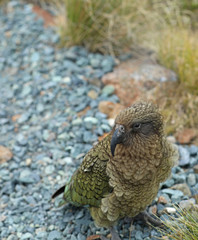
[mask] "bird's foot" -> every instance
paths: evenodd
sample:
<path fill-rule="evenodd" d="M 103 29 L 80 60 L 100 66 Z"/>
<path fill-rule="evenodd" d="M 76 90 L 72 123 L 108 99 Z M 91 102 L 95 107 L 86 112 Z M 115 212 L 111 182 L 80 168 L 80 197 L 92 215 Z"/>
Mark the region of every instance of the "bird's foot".
<path fill-rule="evenodd" d="M 142 212 L 135 217 L 136 218 L 143 220 L 145 223 L 149 224 L 149 223 L 154 226 L 159 227 L 163 227 L 163 222 L 160 220 L 154 218 L 145 210 L 146 211 Z"/>
<path fill-rule="evenodd" d="M 111 239 L 112 240 L 121 240 L 121 239 L 115 229 L 116 228 L 110 227 Z M 100 236 L 101 240 L 110 240 L 110 239 L 103 236 Z"/>

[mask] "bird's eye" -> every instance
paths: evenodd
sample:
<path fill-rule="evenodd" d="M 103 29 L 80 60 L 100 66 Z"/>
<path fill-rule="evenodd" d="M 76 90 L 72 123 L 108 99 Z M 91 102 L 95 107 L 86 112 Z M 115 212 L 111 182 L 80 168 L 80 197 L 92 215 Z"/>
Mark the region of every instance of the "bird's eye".
<path fill-rule="evenodd" d="M 141 127 L 141 123 L 134 123 L 133 126 L 134 129 L 139 129 Z"/>

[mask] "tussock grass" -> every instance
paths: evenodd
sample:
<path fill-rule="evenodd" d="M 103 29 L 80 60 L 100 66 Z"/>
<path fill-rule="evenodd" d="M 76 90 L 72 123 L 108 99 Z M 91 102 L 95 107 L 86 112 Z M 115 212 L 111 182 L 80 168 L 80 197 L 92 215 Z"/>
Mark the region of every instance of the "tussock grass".
<path fill-rule="evenodd" d="M 198 93 L 198 40 L 197 42 L 198 36 L 198 32 L 193 32 L 187 29 L 178 29 L 168 28 L 162 32 L 160 37 L 158 40 L 158 55 L 161 63 L 167 67 L 175 71 L 179 75 L 179 80 L 182 84 L 184 88 L 188 88 L 192 93 Z"/>
<path fill-rule="evenodd" d="M 169 215 L 169 220 L 163 221 L 163 222 L 166 227 L 165 229 L 158 229 L 159 233 L 160 231 L 163 237 L 159 239 L 176 240 L 197 240 L 198 238 L 198 211 L 197 207 L 192 207 L 192 208 L 188 210 L 182 209 L 178 207 L 174 206 L 177 210 L 177 212 L 176 217 L 170 216 Z"/>

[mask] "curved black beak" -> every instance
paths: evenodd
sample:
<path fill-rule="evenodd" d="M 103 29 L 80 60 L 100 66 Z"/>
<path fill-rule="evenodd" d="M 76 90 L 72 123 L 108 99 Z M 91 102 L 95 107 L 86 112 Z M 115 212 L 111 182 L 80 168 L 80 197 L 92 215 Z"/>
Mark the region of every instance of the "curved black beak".
<path fill-rule="evenodd" d="M 117 144 L 119 144 L 123 142 L 123 141 L 125 130 L 123 125 L 118 125 L 113 134 L 111 141 L 111 152 L 113 157 L 114 155 L 115 149 Z"/>

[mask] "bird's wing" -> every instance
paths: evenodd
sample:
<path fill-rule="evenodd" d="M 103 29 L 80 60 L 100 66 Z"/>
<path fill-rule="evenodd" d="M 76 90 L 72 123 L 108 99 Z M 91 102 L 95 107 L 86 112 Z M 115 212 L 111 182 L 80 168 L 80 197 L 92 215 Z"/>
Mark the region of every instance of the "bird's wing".
<path fill-rule="evenodd" d="M 106 166 L 109 159 L 109 148 L 108 139 L 104 139 L 103 141 L 98 144 L 87 153 L 80 167 L 74 174 L 69 182 L 65 187 L 64 196 L 64 200 L 78 206 L 84 205 L 95 206 L 99 206 L 102 198 L 111 191 L 111 187 L 109 185 L 109 179 L 106 173 Z"/>
<path fill-rule="evenodd" d="M 161 182 L 165 181 L 170 174 L 171 172 L 171 168 L 176 165 L 179 157 L 178 149 L 176 145 L 169 142 L 170 141 L 164 140 L 163 143 L 163 155 L 162 157 L 163 161 L 161 162 L 159 174 L 158 178 L 160 181 Z"/>

